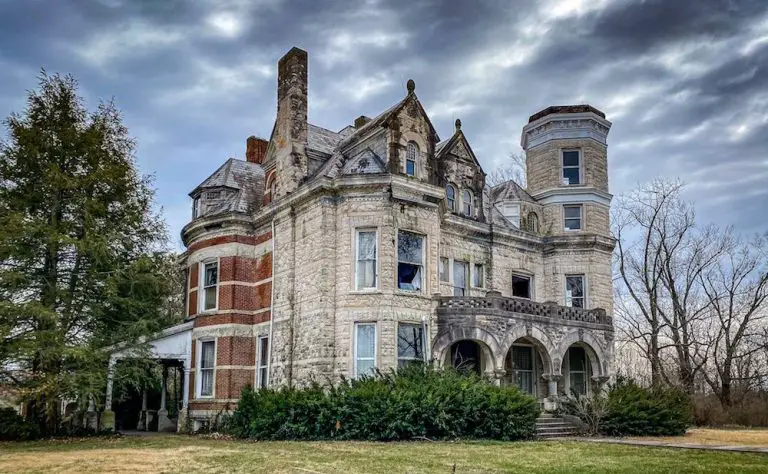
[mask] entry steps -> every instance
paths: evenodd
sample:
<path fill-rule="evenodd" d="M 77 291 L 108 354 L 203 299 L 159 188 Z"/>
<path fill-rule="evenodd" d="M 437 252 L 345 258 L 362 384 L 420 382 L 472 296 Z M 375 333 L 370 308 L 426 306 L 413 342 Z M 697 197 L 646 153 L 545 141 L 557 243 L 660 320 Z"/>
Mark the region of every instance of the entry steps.
<path fill-rule="evenodd" d="M 542 413 L 536 421 L 535 429 L 536 431 L 536 436 L 541 439 L 549 439 L 565 437 L 576 436 L 579 434 L 578 428 L 576 426 L 562 418 L 560 418 L 548 413 Z"/>

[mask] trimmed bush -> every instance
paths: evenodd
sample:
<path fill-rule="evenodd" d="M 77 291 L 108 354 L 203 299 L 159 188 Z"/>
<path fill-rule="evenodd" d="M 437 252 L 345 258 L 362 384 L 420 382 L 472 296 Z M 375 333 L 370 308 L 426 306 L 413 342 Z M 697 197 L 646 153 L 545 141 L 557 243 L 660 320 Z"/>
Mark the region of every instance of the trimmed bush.
<path fill-rule="evenodd" d="M 600 431 L 607 435 L 626 436 L 671 436 L 682 435 L 693 422 L 693 408 L 691 398 L 681 390 L 674 388 L 645 388 L 630 380 L 621 379 L 609 389 L 607 400 L 607 414 L 603 420 Z"/>
<path fill-rule="evenodd" d="M 38 426 L 31 422 L 26 420 L 14 410 L 10 408 L 0 408 L 0 441 L 16 441 L 33 440 L 40 437 L 40 432 Z"/>
<path fill-rule="evenodd" d="M 247 388 L 243 393 L 230 423 L 230 431 L 234 436 L 257 439 L 332 439 L 389 441 L 425 438 L 434 439 L 464 438 L 514 440 L 532 437 L 539 412 L 538 401 L 512 387 L 498 387 L 474 375 L 465 375 L 452 370 L 439 370 L 430 366 L 414 365 L 396 371 L 355 380 L 345 380 L 337 386 L 325 389 L 317 385 L 302 389 L 263 389 L 256 391 Z"/>

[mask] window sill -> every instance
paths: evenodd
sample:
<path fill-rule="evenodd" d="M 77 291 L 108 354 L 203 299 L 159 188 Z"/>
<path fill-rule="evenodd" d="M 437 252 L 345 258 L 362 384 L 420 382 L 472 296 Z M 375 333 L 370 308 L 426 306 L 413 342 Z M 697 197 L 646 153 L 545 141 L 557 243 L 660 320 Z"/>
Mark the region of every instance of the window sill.
<path fill-rule="evenodd" d="M 350 294 L 361 295 L 372 294 L 370 295 L 384 294 L 382 293 L 384 292 L 377 288 L 374 288 L 370 289 L 364 289 L 352 290 L 348 293 Z"/>
<path fill-rule="evenodd" d="M 424 291 L 420 290 L 414 290 L 394 289 L 394 295 L 399 296 L 407 296 L 418 297 L 426 299 L 430 299 L 428 295 Z"/>

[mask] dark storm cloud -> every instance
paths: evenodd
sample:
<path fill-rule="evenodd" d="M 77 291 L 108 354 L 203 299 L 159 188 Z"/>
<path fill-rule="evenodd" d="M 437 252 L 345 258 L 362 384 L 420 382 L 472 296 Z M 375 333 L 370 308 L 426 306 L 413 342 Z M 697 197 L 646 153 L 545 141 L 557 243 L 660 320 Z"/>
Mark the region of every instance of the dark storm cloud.
<path fill-rule="evenodd" d="M 498 1 L 297 1 L 259 0 L 143 1 L 0 1 L 0 116 L 22 108 L 24 90 L 34 87 L 38 68 L 75 74 L 90 105 L 114 96 L 139 144 L 138 159 L 143 171 L 155 174 L 158 195 L 175 237 L 189 216 L 187 193 L 229 156 L 242 156 L 245 136 L 270 134 L 275 111 L 275 62 L 294 44 L 310 54 L 310 121 L 337 130 L 361 114 L 375 115 L 403 97 L 407 78 L 416 79 L 417 92 L 444 139 L 452 132 L 454 119 L 459 117 L 486 171 L 506 161 L 510 152 L 519 153 L 519 134 L 529 115 L 550 104 L 588 102 L 604 110 L 614 124 L 609 140 L 611 187 L 614 194 L 627 191 L 638 182 L 660 175 L 689 181 L 689 194 L 704 218 L 750 231 L 766 228 L 761 216 L 768 203 L 768 84 L 768 5 L 763 1 L 689 0 L 632 2 L 600 0 Z"/>

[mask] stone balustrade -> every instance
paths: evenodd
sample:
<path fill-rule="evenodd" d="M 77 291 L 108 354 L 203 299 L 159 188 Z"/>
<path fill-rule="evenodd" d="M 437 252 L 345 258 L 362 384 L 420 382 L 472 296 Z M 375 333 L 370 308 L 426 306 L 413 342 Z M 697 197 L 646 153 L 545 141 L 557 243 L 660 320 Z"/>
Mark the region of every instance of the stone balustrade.
<path fill-rule="evenodd" d="M 438 305 L 437 310 L 438 314 L 493 312 L 511 316 L 515 313 L 559 320 L 591 323 L 612 326 L 612 319 L 603 308 L 587 309 L 559 305 L 553 302 L 535 302 L 524 298 L 504 297 L 498 292 L 490 291 L 483 297 L 455 297 L 437 296 Z"/>

